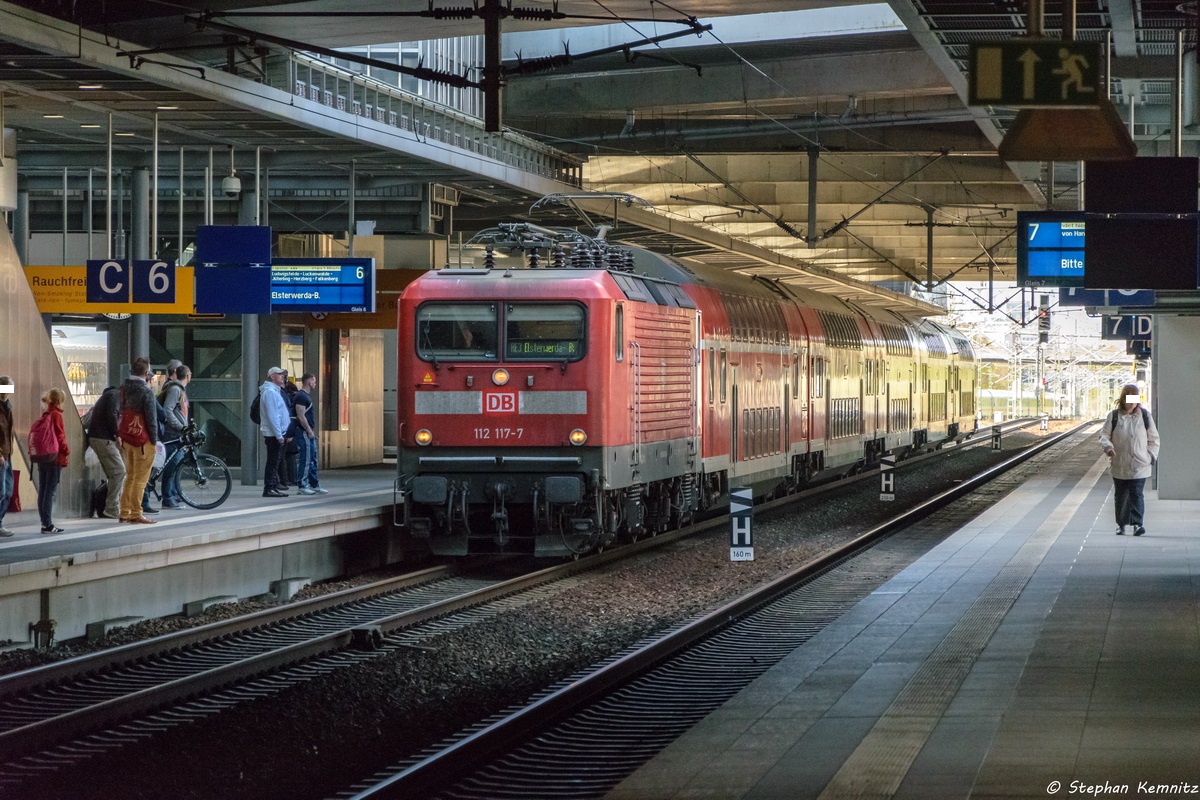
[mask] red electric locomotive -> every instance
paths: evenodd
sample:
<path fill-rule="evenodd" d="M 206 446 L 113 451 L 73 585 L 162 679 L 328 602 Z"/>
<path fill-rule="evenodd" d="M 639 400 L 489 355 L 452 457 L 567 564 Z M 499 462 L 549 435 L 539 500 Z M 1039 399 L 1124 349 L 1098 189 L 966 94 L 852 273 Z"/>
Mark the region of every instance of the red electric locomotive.
<path fill-rule="evenodd" d="M 410 284 L 400 299 L 398 360 L 398 485 L 405 527 L 439 554 L 528 549 L 539 555 L 578 555 L 613 541 L 680 526 L 698 512 L 727 502 L 729 486 L 752 486 L 757 497 L 794 490 L 820 472 L 860 470 L 881 458 L 975 431 L 975 359 L 966 338 L 935 323 L 861 309 L 837 298 L 561 231 L 514 223 L 482 233 L 472 241 L 488 248 L 481 267 L 434 270 Z"/>

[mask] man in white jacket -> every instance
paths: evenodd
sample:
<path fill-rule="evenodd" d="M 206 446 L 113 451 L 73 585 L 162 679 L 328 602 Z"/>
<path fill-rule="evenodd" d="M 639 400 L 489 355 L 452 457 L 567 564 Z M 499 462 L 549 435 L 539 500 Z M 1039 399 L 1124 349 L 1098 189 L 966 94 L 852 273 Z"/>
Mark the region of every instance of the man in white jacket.
<path fill-rule="evenodd" d="M 289 495 L 279 489 L 279 467 L 286 435 L 290 422 L 287 405 L 282 395 L 282 388 L 286 373 L 279 366 L 268 369 L 267 378 L 260 388 L 260 430 L 266 446 L 266 460 L 263 497 L 288 497 Z"/>
<path fill-rule="evenodd" d="M 1144 535 L 1144 483 L 1152 475 L 1152 466 L 1157 460 L 1160 445 L 1159 434 L 1152 416 L 1141 404 L 1138 386 L 1128 383 L 1120 391 L 1118 408 L 1107 416 L 1098 439 L 1104 451 L 1111 459 L 1111 469 L 1115 490 L 1115 513 L 1117 526 L 1116 535 L 1123 535 L 1126 524 L 1133 527 L 1133 536 Z"/>

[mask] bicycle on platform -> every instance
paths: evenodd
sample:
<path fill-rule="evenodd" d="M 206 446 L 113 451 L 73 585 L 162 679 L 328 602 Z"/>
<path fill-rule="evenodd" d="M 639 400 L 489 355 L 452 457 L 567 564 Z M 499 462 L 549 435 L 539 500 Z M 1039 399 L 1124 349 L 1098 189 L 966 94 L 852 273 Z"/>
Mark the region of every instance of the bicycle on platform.
<path fill-rule="evenodd" d="M 177 494 L 184 503 L 196 509 L 207 510 L 220 506 L 230 495 L 232 487 L 232 477 L 227 465 L 219 458 L 211 454 L 199 452 L 205 441 L 205 434 L 190 423 L 181 434 L 180 446 L 165 463 L 162 469 L 152 476 L 152 487 L 161 474 L 172 474 Z M 159 492 L 151 488 L 157 499 L 162 500 Z"/>

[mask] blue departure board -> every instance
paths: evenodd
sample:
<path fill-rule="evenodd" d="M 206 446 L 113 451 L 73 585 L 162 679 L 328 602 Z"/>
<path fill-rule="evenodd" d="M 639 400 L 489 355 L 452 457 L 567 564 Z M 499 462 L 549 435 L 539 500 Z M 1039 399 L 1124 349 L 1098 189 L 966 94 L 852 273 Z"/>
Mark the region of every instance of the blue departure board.
<path fill-rule="evenodd" d="M 1017 212 L 1017 275 L 1019 286 L 1035 286 L 1083 287 L 1084 283 L 1085 224 L 1083 212 Z"/>
<path fill-rule="evenodd" d="M 271 307 L 273 313 L 288 312 L 321 313 L 348 312 L 375 312 L 375 274 L 374 258 L 314 259 L 274 259 L 271 264 Z"/>

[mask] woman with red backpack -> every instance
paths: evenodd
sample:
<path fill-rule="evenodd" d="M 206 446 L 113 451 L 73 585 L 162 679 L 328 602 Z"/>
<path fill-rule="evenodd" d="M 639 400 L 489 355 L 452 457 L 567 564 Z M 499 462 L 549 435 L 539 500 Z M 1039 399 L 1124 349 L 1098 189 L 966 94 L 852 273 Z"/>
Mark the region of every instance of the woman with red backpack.
<path fill-rule="evenodd" d="M 41 534 L 63 533 L 63 529 L 57 527 L 52 520 L 52 509 L 63 468 L 69 464 L 69 450 L 66 439 L 62 411 L 65 395 L 61 389 L 52 388 L 41 397 L 43 415 L 30 427 L 29 440 L 30 459 L 38 468 L 38 509 L 41 522 Z"/>

